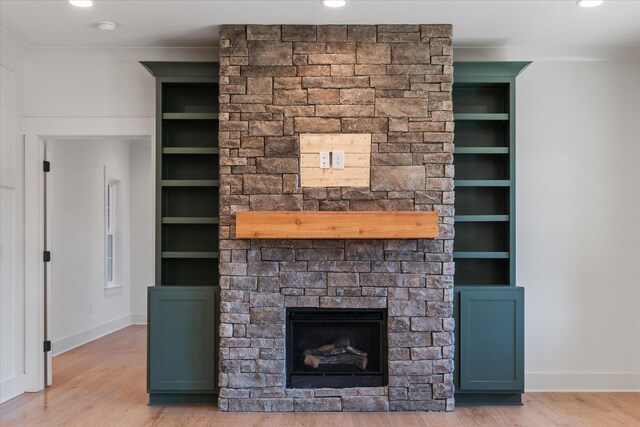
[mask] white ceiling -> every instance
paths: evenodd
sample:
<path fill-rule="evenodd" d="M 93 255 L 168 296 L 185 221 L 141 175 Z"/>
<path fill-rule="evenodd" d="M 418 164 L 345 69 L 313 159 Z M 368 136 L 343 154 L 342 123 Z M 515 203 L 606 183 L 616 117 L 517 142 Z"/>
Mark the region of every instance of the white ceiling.
<path fill-rule="evenodd" d="M 609 47 L 640 47 L 640 0 L 606 0 L 603 6 L 589 9 L 577 7 L 574 0 L 516 0 L 490 1 L 476 0 L 456 1 L 386 1 L 350 0 L 345 8 L 331 9 L 321 6 L 320 0 L 291 0 L 287 1 L 249 0 L 222 1 L 206 0 L 193 1 L 189 0 L 94 0 L 95 6 L 85 9 L 72 6 L 65 0 L 0 0 L 0 27 L 32 47 L 217 47 L 218 29 L 220 24 L 309 24 L 452 23 L 454 28 L 454 44 L 458 47 L 527 47 L 560 48 Z M 99 31 L 95 28 L 98 21 L 115 21 L 119 26 L 116 32 Z"/>

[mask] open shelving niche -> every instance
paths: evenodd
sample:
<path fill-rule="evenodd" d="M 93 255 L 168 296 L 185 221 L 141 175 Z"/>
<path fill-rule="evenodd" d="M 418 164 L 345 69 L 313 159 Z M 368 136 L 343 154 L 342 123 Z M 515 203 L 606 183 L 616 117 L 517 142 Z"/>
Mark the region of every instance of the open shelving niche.
<path fill-rule="evenodd" d="M 468 78 L 456 79 L 453 92 L 454 117 L 456 124 L 454 162 L 456 170 L 456 203 L 456 237 L 454 241 L 454 258 L 456 262 L 455 285 L 482 285 L 507 286 L 515 281 L 515 260 L 513 234 L 515 221 L 512 214 L 515 197 L 514 162 L 515 144 L 512 135 L 512 122 L 515 118 L 513 103 L 514 92 L 510 86 L 510 78 L 480 79 Z"/>
<path fill-rule="evenodd" d="M 454 302 L 456 322 L 456 366 L 454 377 L 456 388 L 456 405 L 521 404 L 521 394 L 524 389 L 524 289 L 515 284 L 515 77 L 530 63 L 526 62 L 455 62 L 454 67 L 453 103 L 455 126 L 454 164 L 455 168 L 455 232 L 453 257 L 455 261 L 454 290 Z"/>
<path fill-rule="evenodd" d="M 162 117 L 160 133 L 162 150 L 157 155 L 159 175 L 158 198 L 161 202 L 158 221 L 157 272 L 161 285 L 213 286 L 218 284 L 218 225 L 219 149 L 217 144 L 218 128 L 218 87 L 216 75 L 206 81 L 203 77 L 191 78 L 164 78 L 159 89 L 162 97 L 157 116 Z"/>

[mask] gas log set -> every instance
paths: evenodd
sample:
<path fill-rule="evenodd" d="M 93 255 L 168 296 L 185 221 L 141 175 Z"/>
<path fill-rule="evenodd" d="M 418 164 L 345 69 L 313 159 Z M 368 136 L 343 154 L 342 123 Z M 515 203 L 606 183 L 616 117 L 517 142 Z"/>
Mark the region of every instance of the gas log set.
<path fill-rule="evenodd" d="M 354 348 L 348 338 L 342 338 L 332 343 L 326 344 L 314 349 L 308 349 L 304 351 L 304 364 L 316 369 L 323 365 L 333 365 L 333 367 L 338 368 L 342 365 L 346 365 L 357 368 L 361 370 L 366 370 L 368 360 L 367 353 Z"/>

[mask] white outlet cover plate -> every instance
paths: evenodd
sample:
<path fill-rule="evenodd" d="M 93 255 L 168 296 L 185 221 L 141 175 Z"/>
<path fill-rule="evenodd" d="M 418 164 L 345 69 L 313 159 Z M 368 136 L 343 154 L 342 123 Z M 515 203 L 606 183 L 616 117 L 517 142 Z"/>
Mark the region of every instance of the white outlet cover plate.
<path fill-rule="evenodd" d="M 319 159 L 319 167 L 322 169 L 329 169 L 330 167 L 330 152 L 326 151 L 322 151 L 324 152 L 320 152 Z"/>
<path fill-rule="evenodd" d="M 335 169 L 344 169 L 345 167 L 345 155 L 344 151 L 333 151 L 332 154 L 332 167 Z"/>

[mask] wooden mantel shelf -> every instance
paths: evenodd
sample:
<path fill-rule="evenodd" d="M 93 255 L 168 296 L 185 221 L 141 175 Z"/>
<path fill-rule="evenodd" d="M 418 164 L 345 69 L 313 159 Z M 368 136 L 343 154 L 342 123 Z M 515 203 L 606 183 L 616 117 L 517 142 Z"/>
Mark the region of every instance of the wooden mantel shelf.
<path fill-rule="evenodd" d="M 423 238 L 437 238 L 439 234 L 438 219 L 438 213 L 433 211 L 387 211 L 381 212 L 361 211 L 240 211 L 236 213 L 236 238 L 241 239 L 400 239 Z"/>

